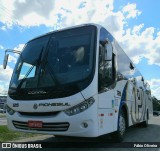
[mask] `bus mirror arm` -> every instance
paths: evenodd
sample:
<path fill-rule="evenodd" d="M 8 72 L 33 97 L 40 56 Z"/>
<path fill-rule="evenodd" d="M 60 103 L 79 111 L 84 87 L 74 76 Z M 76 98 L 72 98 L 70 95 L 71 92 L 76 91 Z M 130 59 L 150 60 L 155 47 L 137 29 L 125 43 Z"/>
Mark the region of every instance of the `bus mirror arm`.
<path fill-rule="evenodd" d="M 8 49 L 7 50 L 6 48 L 5 53 L 3 64 L 3 68 L 6 69 L 6 68 L 8 61 L 9 54 L 6 53 L 10 52 L 18 54 L 22 53 L 21 52 L 16 50 Z"/>

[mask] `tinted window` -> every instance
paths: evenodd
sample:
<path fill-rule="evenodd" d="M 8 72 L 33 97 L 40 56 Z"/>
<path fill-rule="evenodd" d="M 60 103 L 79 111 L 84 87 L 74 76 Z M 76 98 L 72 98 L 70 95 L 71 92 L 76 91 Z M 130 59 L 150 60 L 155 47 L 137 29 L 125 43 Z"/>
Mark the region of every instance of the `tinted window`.
<path fill-rule="evenodd" d="M 10 88 L 17 88 L 17 94 L 27 93 L 30 89 L 34 90 L 42 89 L 47 91 L 48 97 L 54 98 L 55 97 L 61 97 L 75 94 L 76 93 L 83 89 L 91 82 L 94 75 L 95 65 L 95 56 L 94 56 L 96 48 L 96 27 L 92 26 L 84 26 L 86 27 L 81 27 L 62 31 L 53 33 L 49 35 L 33 40 L 28 43 L 24 49 L 21 56 L 18 61 L 16 66 L 14 72 L 10 85 Z M 8 92 L 13 92 L 12 90 Z"/>

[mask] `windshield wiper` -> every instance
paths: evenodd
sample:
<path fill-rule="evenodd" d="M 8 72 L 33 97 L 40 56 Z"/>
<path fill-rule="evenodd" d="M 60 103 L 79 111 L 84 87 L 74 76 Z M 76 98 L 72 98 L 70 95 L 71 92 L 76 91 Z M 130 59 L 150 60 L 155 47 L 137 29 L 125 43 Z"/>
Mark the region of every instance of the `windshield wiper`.
<path fill-rule="evenodd" d="M 48 62 L 47 60 L 46 65 L 48 68 L 48 70 L 52 78 L 56 85 L 59 84 L 60 84 L 60 83 L 56 76 L 54 72 L 54 70 Z"/>
<path fill-rule="evenodd" d="M 41 62 L 42 67 L 42 71 L 43 71 L 43 69 L 45 74 L 45 69 L 47 66 L 50 75 L 52 79 L 55 84 L 55 85 L 59 85 L 60 82 L 59 81 L 57 78 L 53 68 L 52 67 L 47 60 L 50 49 L 49 49 L 52 42 L 53 44 L 55 49 L 57 49 L 57 40 L 56 42 L 55 37 L 51 37 L 48 43 L 49 44 L 47 49 L 44 55 L 44 57 L 42 63 Z"/>

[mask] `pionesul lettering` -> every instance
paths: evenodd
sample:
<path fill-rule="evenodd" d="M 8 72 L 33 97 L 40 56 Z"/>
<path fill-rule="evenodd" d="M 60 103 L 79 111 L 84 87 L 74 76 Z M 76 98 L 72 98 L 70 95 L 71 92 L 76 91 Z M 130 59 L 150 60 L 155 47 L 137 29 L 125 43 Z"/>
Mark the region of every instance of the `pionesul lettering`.
<path fill-rule="evenodd" d="M 42 107 L 51 106 L 72 106 L 68 103 L 39 103 L 38 107 L 39 106 L 44 106 Z"/>

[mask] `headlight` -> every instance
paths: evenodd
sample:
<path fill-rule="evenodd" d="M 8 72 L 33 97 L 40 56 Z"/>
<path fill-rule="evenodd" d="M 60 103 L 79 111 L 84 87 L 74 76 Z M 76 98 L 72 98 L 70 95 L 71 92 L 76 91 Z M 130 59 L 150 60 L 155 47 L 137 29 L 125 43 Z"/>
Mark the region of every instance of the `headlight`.
<path fill-rule="evenodd" d="M 90 107 L 95 101 L 94 98 L 90 97 L 92 98 L 90 98 L 87 100 L 86 100 L 83 102 L 69 109 L 64 111 L 67 115 L 71 116 L 79 113 L 84 111 Z"/>
<path fill-rule="evenodd" d="M 16 112 L 12 109 L 11 109 L 7 104 L 6 108 L 7 112 L 11 115 L 12 115 Z"/>

